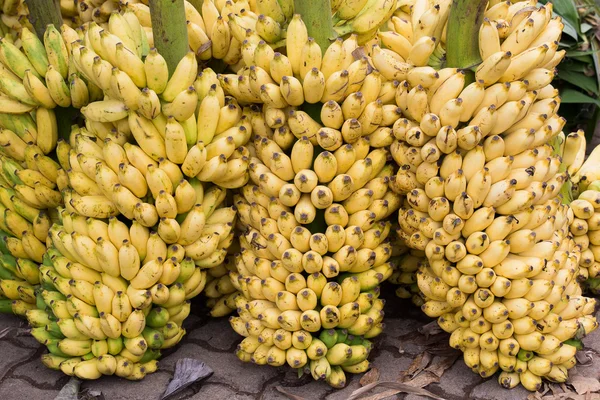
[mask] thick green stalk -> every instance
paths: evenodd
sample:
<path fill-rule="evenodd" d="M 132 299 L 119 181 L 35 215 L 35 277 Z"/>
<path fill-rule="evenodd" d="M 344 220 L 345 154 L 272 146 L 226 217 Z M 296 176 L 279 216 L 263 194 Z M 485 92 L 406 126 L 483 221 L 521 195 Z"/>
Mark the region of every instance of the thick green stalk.
<path fill-rule="evenodd" d="M 308 36 L 314 38 L 324 54 L 332 39 L 338 36 L 333 29 L 330 0 L 294 0 L 295 13 L 300 14 L 307 28 Z"/>
<path fill-rule="evenodd" d="M 59 30 L 63 23 L 58 0 L 25 0 L 29 10 L 29 20 L 35 29 L 36 33 L 41 40 L 43 40 L 44 33 L 48 24 L 52 24 Z"/>
<path fill-rule="evenodd" d="M 479 47 L 479 30 L 484 18 L 484 13 L 489 0 L 453 0 L 448 22 L 446 42 L 446 66 L 456 68 L 470 68 L 478 64 L 482 61 L 480 56 Z"/>
<path fill-rule="evenodd" d="M 202 11 L 202 6 L 203 0 L 188 0 L 189 3 L 201 13 Z"/>
<path fill-rule="evenodd" d="M 150 0 L 149 4 L 151 16 L 154 44 L 159 53 L 165 58 L 168 66 L 170 75 L 174 72 L 180 60 L 186 55 L 189 50 L 184 3 L 184 0 Z"/>
<path fill-rule="evenodd" d="M 12 300 L 7 299 L 4 299 L 0 300 L 0 313 L 5 314 L 11 314 L 12 312 Z"/>

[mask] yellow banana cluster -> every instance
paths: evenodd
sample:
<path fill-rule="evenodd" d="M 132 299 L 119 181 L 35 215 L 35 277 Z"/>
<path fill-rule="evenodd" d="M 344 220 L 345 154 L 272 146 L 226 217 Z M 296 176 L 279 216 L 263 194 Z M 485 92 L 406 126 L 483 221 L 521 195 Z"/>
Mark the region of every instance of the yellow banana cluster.
<path fill-rule="evenodd" d="M 40 151 L 38 146 L 31 144 L 27 147 L 28 163 L 24 166 L 7 156 L 0 156 L 2 164 L 0 188 L 0 230 L 1 234 L 0 291 L 5 299 L 14 300 L 12 307 L 14 313 L 23 316 L 28 309 L 35 307 L 34 285 L 39 284 L 38 267 L 46 251 L 46 242 L 50 225 L 59 218 L 55 208 L 62 203 L 62 197 L 56 189 L 56 167 L 54 162 Z"/>
<path fill-rule="evenodd" d="M 266 0 L 210 1 L 202 1 L 201 7 L 197 10 L 190 2 L 185 1 L 186 22 L 190 49 L 196 53 L 201 60 L 220 59 L 228 65 L 234 66 L 241 61 L 243 52 L 251 54 L 259 43 L 276 45 L 285 39 L 285 31 L 287 24 L 292 17 L 294 8 L 292 0 Z M 145 30 L 150 44 L 154 43 L 151 25 L 150 8 L 142 2 L 129 2 L 125 7 L 136 14 Z"/>
<path fill-rule="evenodd" d="M 569 205 L 572 216 L 570 230 L 574 240 L 579 246 L 582 252 L 579 264 L 579 280 L 584 283 L 584 287 L 593 294 L 597 294 L 599 290 L 600 264 L 600 242 L 597 237 L 596 231 L 600 230 L 596 222 L 600 216 L 600 212 L 597 212 L 600 188 L 600 170 L 599 163 L 600 151 L 597 147 L 586 158 L 586 140 L 583 130 L 558 138 L 556 145 L 557 150 L 562 156 L 562 166 L 570 175 L 569 186 L 565 187 L 566 195 L 572 194 L 575 199 L 570 199 Z"/>
<path fill-rule="evenodd" d="M 207 281 L 202 294 L 207 297 L 207 306 L 211 309 L 210 314 L 213 317 L 222 317 L 231 314 L 237 309 L 236 302 L 236 298 L 242 294 L 233 285 L 229 276 L 229 272 L 235 272 L 236 268 L 233 257 L 228 256 L 222 264 L 207 271 Z"/>
<path fill-rule="evenodd" d="M 598 294 L 598 279 L 600 276 L 600 243 L 597 232 L 599 229 L 596 222 L 600 216 L 600 211 L 596 211 L 599 191 L 598 183 L 592 183 L 587 190 L 581 192 L 578 199 L 572 201 L 569 205 L 573 215 L 569 228 L 574 240 L 580 248 L 581 252 L 581 257 L 579 261 L 579 273 L 578 278 L 592 294 Z"/>
<path fill-rule="evenodd" d="M 64 23 L 71 28 L 76 28 L 87 22 L 106 23 L 112 12 L 119 10 L 121 3 L 117 0 L 79 0 L 76 2 L 68 0 L 59 0 L 60 10 Z M 10 40 L 17 45 L 21 42 L 19 36 L 24 28 L 32 30 L 33 28 L 29 20 L 29 11 L 27 5 L 24 0 L 5 0 L 0 10 L 0 28 L 1 36 Z"/>
<path fill-rule="evenodd" d="M 112 13 L 107 22 L 113 30 L 104 30 L 94 22 L 88 25 L 83 36 L 71 37 L 65 28 L 61 40 L 68 51 L 71 67 L 87 81 L 98 87 L 100 99 L 87 102 L 81 106 L 85 127 L 74 125 L 67 139 L 57 141 L 54 179 L 50 182 L 58 200 L 48 208 L 65 204 L 53 222 L 48 222 L 46 232 L 49 249 L 41 248 L 39 282 L 42 288 L 37 297 L 32 289 L 34 308 L 28 318 L 35 327 L 33 335 L 51 351 L 43 360 L 46 365 L 83 379 L 95 379 L 103 375 L 115 375 L 137 380 L 156 370 L 160 350 L 176 345 L 186 332 L 180 327 L 190 311 L 190 300 L 204 289 L 212 268 L 211 281 L 224 276 L 219 285 L 211 284 L 212 292 L 232 294 L 225 257 L 234 240 L 235 208 L 226 206 L 227 187 L 240 187 L 248 180 L 247 163 L 249 152 L 243 146 L 253 130 L 250 119 L 233 98 L 225 97 L 213 72 L 215 84 L 210 82 L 208 69 L 199 78 L 196 57 L 191 51 L 179 64 L 170 79 L 164 58 L 154 50 L 148 52 L 145 34 L 134 12 Z M 25 162 L 30 170 L 47 157 L 33 143 L 25 149 Z M 205 79 L 197 87 L 205 91 L 201 100 L 194 85 L 203 75 Z M 36 194 L 41 182 L 34 180 L 35 186 L 29 192 Z M 19 170 L 11 166 L 7 170 L 20 177 Z M 211 186 L 201 181 L 218 182 L 220 186 Z M 208 115 L 215 126 L 206 126 Z"/>
<path fill-rule="evenodd" d="M 368 370 L 369 338 L 377 336 L 383 329 L 383 301 L 379 299 L 379 284 L 391 274 L 392 246 L 386 241 L 392 225 L 384 220 L 400 206 L 401 198 L 387 188 L 393 171 L 387 163 L 387 148 L 393 122 L 400 117 L 395 108 L 385 107 L 380 95 L 383 90 L 390 102 L 391 85 L 382 89 L 382 76 L 370 66 L 367 56 L 355 61 L 351 53 L 358 48 L 358 35 L 335 41 L 322 57 L 319 45 L 307 35 L 306 27 L 299 16 L 293 16 L 287 28 L 286 55 L 274 52 L 262 42 L 248 50 L 242 46 L 242 57 L 245 67 L 232 74 L 218 76 L 225 92 L 245 101 L 264 105 L 256 109 L 263 122 L 261 131 L 256 130 L 249 167 L 251 181 L 235 199 L 243 234 L 240 238 L 241 253 L 236 258 L 237 271 L 230 274 L 232 282 L 243 295 L 236 297 L 238 316 L 229 318 L 234 330 L 245 337 L 236 352 L 240 360 L 275 366 L 286 364 L 294 368 L 308 367 L 314 379 L 323 379 L 336 388 L 346 384 L 345 373 L 359 373 Z M 320 123 L 298 107 L 306 103 L 321 103 Z"/>
<path fill-rule="evenodd" d="M 27 77 L 35 75 L 35 79 L 42 79 L 49 66 L 48 52 L 52 51 L 62 40 L 58 34 L 58 40 L 47 37 L 42 41 L 25 26 L 20 33 L 19 47 L 11 42 L 9 34 L 0 40 L 0 223 L 2 255 L 0 283 L 0 292 L 3 300 L 3 310 L 24 316 L 27 310 L 35 307 L 35 285 L 39 284 L 38 267 L 46 250 L 46 239 L 50 226 L 58 217 L 55 209 L 64 202 L 57 186 L 60 165 L 52 158 L 58 137 L 57 119 L 53 108 L 57 105 L 49 106 L 35 100 L 26 87 Z M 3 6 L 11 8 L 8 1 Z"/>
<path fill-rule="evenodd" d="M 561 202 L 560 193 L 568 179 L 583 163 L 585 144 L 581 132 L 569 135 L 564 145 L 569 151 L 557 151 L 550 143 L 560 142 L 565 120 L 557 114 L 561 101 L 551 84 L 554 68 L 565 54 L 557 51 L 562 25 L 559 19 L 552 19 L 552 4 L 537 8 L 534 1 L 490 3 L 480 31 L 480 51 L 483 61 L 475 71 L 475 82 L 468 84 L 463 71 L 451 68 L 435 69 L 426 65 L 433 61 L 434 48 L 410 69 L 397 87 L 395 101 L 405 117 L 394 122 L 390 152 L 400 168 L 390 183 L 390 189 L 407 196 L 399 215 L 399 235 L 412 250 L 399 263 L 391 280 L 404 286 L 396 292 L 402 297 L 411 297 L 429 317 L 437 317 L 440 327 L 451 334 L 450 345 L 463 351 L 465 364 L 483 377 L 490 377 L 500 370 L 499 384 L 509 388 L 520 384 L 532 391 L 539 389 L 543 378 L 556 382 L 565 382 L 569 368 L 575 365 L 576 347 L 566 341 L 584 336 L 598 327 L 593 314 L 595 300 L 584 297 L 579 284 L 582 240 L 574 232 L 574 210 Z M 429 32 L 444 32 L 443 2 L 430 7 L 429 2 L 416 0 L 389 22 L 394 33 L 379 33 L 390 40 L 388 48 L 394 50 L 392 44 L 405 43 L 395 49 L 407 60 L 419 41 L 425 42 Z"/>
<path fill-rule="evenodd" d="M 36 339 L 47 346 L 50 354 L 43 358 L 46 365 L 83 379 L 96 379 L 102 375 L 113 375 L 138 380 L 156 370 L 156 360 L 160 355 L 160 350 L 175 346 L 186 332 L 181 325 L 190 312 L 190 300 L 201 292 L 206 283 L 207 269 L 211 267 L 191 257 L 185 246 L 165 242 L 159 234 L 135 222 L 129 227 L 114 217 L 107 220 L 88 218 L 60 209 L 61 222 L 53 225 L 49 233 L 50 247 L 40 268 L 41 289 L 36 297 L 38 309 L 28 312 L 27 317 L 34 328 L 32 333 Z M 210 217 L 223 213 L 224 209 L 217 209 Z"/>
<path fill-rule="evenodd" d="M 156 50 L 147 50 L 146 35 L 134 13 L 126 12 L 122 15 L 113 12 L 108 22 L 121 27 L 129 23 L 130 31 L 123 29 L 109 33 L 94 23 L 90 24 L 83 41 L 77 40 L 70 43 L 73 62 L 78 72 L 99 87 L 104 96 L 102 100 L 90 102 L 81 109 L 88 131 L 97 137 L 97 143 L 101 148 L 108 139 L 121 148 L 110 151 L 132 154 L 136 161 L 131 161 L 138 171 L 123 171 L 131 178 L 140 173 L 145 175 L 150 164 L 154 166 L 165 165 L 175 185 L 182 177 L 195 178 L 205 182 L 213 182 L 224 188 L 238 188 L 248 181 L 248 153 L 244 146 L 253 133 L 252 108 L 240 106 L 237 99 L 225 95 L 216 74 L 210 69 L 199 71 L 195 54 L 191 51 L 181 60 L 170 78 L 166 62 Z M 133 190 L 136 199 L 129 195 L 129 200 L 136 202 L 146 194 L 142 187 Z M 133 140 L 138 145 L 128 148 L 127 142 Z M 115 160 L 122 160 L 123 154 L 114 154 Z M 133 219 L 132 212 L 127 212 L 126 217 Z M 152 193 L 155 199 L 159 193 Z M 112 167 L 118 167 L 119 161 Z"/>

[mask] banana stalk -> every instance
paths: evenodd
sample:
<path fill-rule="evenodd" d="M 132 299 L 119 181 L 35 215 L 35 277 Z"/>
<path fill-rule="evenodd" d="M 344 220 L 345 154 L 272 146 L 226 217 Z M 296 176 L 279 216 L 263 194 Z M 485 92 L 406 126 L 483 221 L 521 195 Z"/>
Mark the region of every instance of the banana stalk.
<path fill-rule="evenodd" d="M 34 27 L 39 38 L 43 40 L 44 33 L 48 24 L 54 24 L 54 26 L 58 27 L 62 26 L 63 22 L 59 2 L 58 0 L 26 0 L 25 3 L 27 4 L 29 11 L 29 19 Z"/>
<path fill-rule="evenodd" d="M 482 62 L 480 55 L 478 37 L 480 27 L 483 21 L 484 15 L 488 1 L 484 0 L 453 0 L 448 22 L 447 35 L 447 40 L 446 67 L 465 68 L 470 68 Z"/>
<path fill-rule="evenodd" d="M 1 299 L 0 302 L 0 314 L 8 314 L 13 313 L 12 306 L 12 300 L 8 299 Z"/>
<path fill-rule="evenodd" d="M 332 40 L 337 37 L 333 27 L 331 15 L 331 4 L 330 0 L 294 0 L 295 14 L 300 14 L 307 28 L 309 37 L 314 38 L 316 42 L 320 47 L 323 53 L 329 46 Z"/>
<path fill-rule="evenodd" d="M 158 51 L 165 59 L 167 63 L 170 77 L 173 74 L 180 60 L 185 56 L 189 49 L 185 11 L 184 0 L 150 0 L 149 4 L 152 23 L 152 29 L 154 40 L 154 44 Z"/>

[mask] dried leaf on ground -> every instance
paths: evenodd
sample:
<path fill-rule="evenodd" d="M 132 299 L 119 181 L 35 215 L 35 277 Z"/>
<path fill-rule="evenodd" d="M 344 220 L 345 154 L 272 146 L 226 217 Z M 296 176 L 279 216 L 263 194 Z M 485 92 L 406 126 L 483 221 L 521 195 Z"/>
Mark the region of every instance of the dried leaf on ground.
<path fill-rule="evenodd" d="M 78 400 L 106 400 L 104 396 L 101 391 L 93 390 L 89 389 L 85 389 L 80 392 L 78 396 Z"/>
<path fill-rule="evenodd" d="M 540 394 L 536 392 L 528 395 L 526 400 L 542 400 L 542 398 Z"/>
<path fill-rule="evenodd" d="M 584 375 L 572 375 L 568 382 L 575 390 L 578 394 L 583 395 L 588 393 L 592 393 L 600 391 L 600 383 L 597 378 L 582 376 Z"/>
<path fill-rule="evenodd" d="M 164 393 L 161 398 L 161 400 L 181 391 L 183 389 L 200 380 L 208 377 L 213 374 L 213 370 L 203 362 L 199 360 L 186 358 L 177 361 L 173 378 L 169 383 Z"/>
<path fill-rule="evenodd" d="M 426 368 L 434 357 L 428 352 L 423 352 L 416 357 L 406 371 L 401 372 L 401 375 L 398 381 L 403 382 L 411 379 Z"/>
<path fill-rule="evenodd" d="M 422 334 L 427 338 L 431 336 L 437 335 L 444 332 L 439 326 L 437 322 L 438 321 L 432 321 L 432 322 L 425 325 L 419 328 L 418 327 L 418 332 Z"/>
<path fill-rule="evenodd" d="M 402 382 L 417 387 L 425 387 L 433 383 L 438 383 L 444 372 L 452 366 L 456 361 L 459 355 L 453 354 L 452 356 L 443 358 L 437 357 L 432 359 L 429 364 L 425 369 L 414 374 L 412 378 L 407 380 L 408 376 L 406 374 Z"/>
<path fill-rule="evenodd" d="M 439 377 L 429 371 L 425 370 L 418 375 L 414 378 L 410 380 L 402 382 L 408 385 L 416 387 L 425 387 L 430 384 L 439 382 Z"/>
<path fill-rule="evenodd" d="M 275 389 L 282 394 L 286 396 L 292 400 L 306 400 L 304 397 L 298 396 L 288 392 L 281 386 L 276 386 Z"/>
<path fill-rule="evenodd" d="M 358 399 L 365 400 L 380 400 L 395 394 L 402 393 L 413 394 L 430 397 L 439 400 L 447 400 L 430 392 L 425 389 L 412 386 L 408 384 L 397 382 L 376 382 L 359 389 L 355 390 L 347 400 L 354 400 Z M 387 388 L 392 390 L 380 393 L 367 397 L 361 397 L 373 389 L 378 387 Z"/>
<path fill-rule="evenodd" d="M 451 355 L 446 357 L 445 357 L 438 361 L 433 363 L 425 369 L 440 378 L 446 370 L 453 366 L 459 357 L 460 353 L 455 353 Z"/>
<path fill-rule="evenodd" d="M 30 329 L 26 328 L 18 327 L 7 327 L 1 330 L 0 331 L 0 339 L 6 338 L 8 339 L 18 337 L 26 337 L 30 336 Z"/>
<path fill-rule="evenodd" d="M 592 351 L 587 350 L 589 351 L 580 351 L 576 352 L 577 364 L 583 366 L 591 365 L 593 362 L 593 355 Z"/>
<path fill-rule="evenodd" d="M 363 375 L 359 382 L 361 386 L 365 386 L 376 382 L 379 381 L 380 376 L 380 372 L 379 371 L 376 367 L 372 367 L 368 372 Z"/>
<path fill-rule="evenodd" d="M 543 400 L 600 400 L 600 394 L 596 393 L 589 393 L 585 395 L 581 395 L 571 392 L 566 393 L 561 393 L 554 395 L 545 396 L 538 399 Z M 534 399 L 537 400 L 537 398 Z M 529 396 L 528 399 L 529 400 Z"/>
<path fill-rule="evenodd" d="M 55 398 L 55 400 L 77 400 L 81 384 L 80 380 L 76 378 L 71 378 L 63 387 Z"/>

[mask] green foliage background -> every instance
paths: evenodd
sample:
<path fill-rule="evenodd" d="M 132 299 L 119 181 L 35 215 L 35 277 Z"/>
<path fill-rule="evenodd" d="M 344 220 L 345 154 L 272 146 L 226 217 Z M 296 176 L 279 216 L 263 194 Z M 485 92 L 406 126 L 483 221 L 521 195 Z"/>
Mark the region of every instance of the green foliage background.
<path fill-rule="evenodd" d="M 566 57 L 558 67 L 558 79 L 552 84 L 559 89 L 562 100 L 560 113 L 568 120 L 565 133 L 580 129 L 585 129 L 587 139 L 590 143 L 596 127 L 600 122 L 600 23 L 600 0 L 552 0 L 555 14 L 561 17 L 564 24 L 564 31 L 560 43 L 560 49 L 566 50 Z M 547 1 L 540 1 L 544 5 Z"/>

